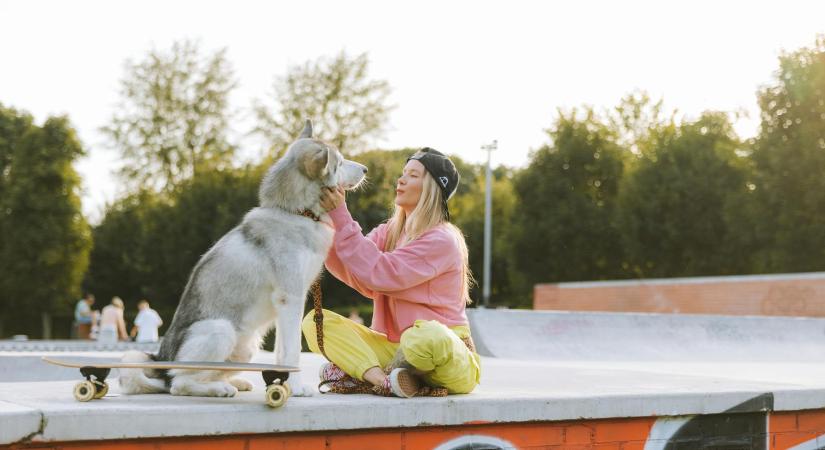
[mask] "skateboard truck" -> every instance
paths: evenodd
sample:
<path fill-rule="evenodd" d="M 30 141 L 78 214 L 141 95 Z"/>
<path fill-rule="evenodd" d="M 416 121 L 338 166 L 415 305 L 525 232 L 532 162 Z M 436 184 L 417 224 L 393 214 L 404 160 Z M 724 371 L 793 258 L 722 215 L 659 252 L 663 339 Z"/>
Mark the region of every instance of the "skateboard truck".
<path fill-rule="evenodd" d="M 92 381 L 92 377 L 94 377 L 96 381 L 103 383 L 109 374 L 112 369 L 106 368 L 99 368 L 87 366 L 79 368 L 81 373 L 87 380 Z"/>
<path fill-rule="evenodd" d="M 266 370 L 262 372 L 262 377 L 267 387 L 273 384 L 275 384 L 277 379 L 279 384 L 285 384 L 289 376 L 289 372 L 275 371 Z"/>
<path fill-rule="evenodd" d="M 262 377 L 266 385 L 266 401 L 269 406 L 274 408 L 282 406 L 291 395 L 291 389 L 286 382 L 290 373 L 279 371 L 265 370 L 260 373 L 262 373 Z"/>
<path fill-rule="evenodd" d="M 105 396 L 108 392 L 108 384 L 104 381 L 110 372 L 110 368 L 101 368 L 85 366 L 80 368 L 80 372 L 87 379 L 76 384 L 74 388 L 74 396 L 78 401 L 85 402 L 94 399 L 99 399 Z"/>

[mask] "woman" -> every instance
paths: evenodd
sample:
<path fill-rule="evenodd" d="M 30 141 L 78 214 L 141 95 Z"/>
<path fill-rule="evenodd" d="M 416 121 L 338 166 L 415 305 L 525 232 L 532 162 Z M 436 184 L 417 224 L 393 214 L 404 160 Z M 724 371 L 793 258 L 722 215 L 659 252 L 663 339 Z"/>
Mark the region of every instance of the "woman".
<path fill-rule="evenodd" d="M 374 302 L 372 325 L 370 329 L 325 309 L 323 315 L 323 341 L 325 353 L 331 362 L 321 367 L 322 385 L 330 383 L 332 392 L 365 392 L 368 386 L 374 393 L 408 398 L 434 387 L 439 394 L 471 392 L 479 382 L 480 360 L 473 347 L 465 311 L 472 277 L 469 270 L 466 243 L 460 230 L 449 222 L 448 200 L 454 194 L 460 177 L 452 161 L 435 149 L 425 148 L 409 157 L 397 184 L 394 215 L 388 222 L 378 226 L 365 237 L 347 209 L 343 189 L 328 190 L 322 194 L 321 204 L 329 213 L 336 231 L 334 242 L 326 261 L 326 268 L 336 277 Z M 313 311 L 303 320 L 302 329 L 311 350 L 320 354 Z"/>
<path fill-rule="evenodd" d="M 100 323 L 99 328 L 98 341 L 104 343 L 115 343 L 120 339 L 126 340 L 127 338 L 125 323 L 123 315 L 124 311 L 124 303 L 118 296 L 112 298 L 111 303 L 102 309 L 100 316 Z"/>

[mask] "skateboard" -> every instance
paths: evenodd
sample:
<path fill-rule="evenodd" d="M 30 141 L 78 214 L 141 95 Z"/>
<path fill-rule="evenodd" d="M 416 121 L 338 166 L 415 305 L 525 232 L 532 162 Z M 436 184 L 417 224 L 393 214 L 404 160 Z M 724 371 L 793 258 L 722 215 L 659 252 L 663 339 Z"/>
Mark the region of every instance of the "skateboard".
<path fill-rule="evenodd" d="M 83 402 L 103 398 L 108 391 L 108 384 L 104 381 L 112 368 L 168 369 L 212 370 L 229 371 L 245 371 L 260 372 L 266 385 L 266 403 L 271 407 L 276 408 L 282 406 L 291 395 L 291 390 L 286 382 L 290 372 L 295 372 L 301 369 L 294 367 L 264 364 L 225 362 L 167 361 L 125 362 L 112 358 L 102 358 L 61 356 L 46 356 L 41 359 L 50 364 L 80 369 L 81 375 L 87 379 L 77 383 L 74 388 L 74 396 L 76 400 Z"/>

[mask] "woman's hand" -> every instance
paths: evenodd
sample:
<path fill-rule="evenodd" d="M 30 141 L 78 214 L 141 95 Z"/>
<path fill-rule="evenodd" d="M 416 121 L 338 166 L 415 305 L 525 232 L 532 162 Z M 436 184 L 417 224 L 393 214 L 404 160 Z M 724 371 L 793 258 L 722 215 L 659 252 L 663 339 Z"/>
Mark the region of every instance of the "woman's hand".
<path fill-rule="evenodd" d="M 342 187 L 338 186 L 334 188 L 323 187 L 321 190 L 320 205 L 325 211 L 329 211 L 338 207 L 341 203 L 345 202 L 345 191 Z"/>

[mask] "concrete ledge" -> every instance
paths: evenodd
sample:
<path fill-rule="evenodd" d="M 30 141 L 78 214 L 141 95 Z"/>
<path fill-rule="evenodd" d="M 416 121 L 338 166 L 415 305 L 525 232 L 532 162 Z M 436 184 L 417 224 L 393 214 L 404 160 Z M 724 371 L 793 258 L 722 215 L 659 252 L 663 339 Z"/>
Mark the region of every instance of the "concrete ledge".
<path fill-rule="evenodd" d="M 443 398 L 396 399 L 362 395 L 319 395 L 307 398 L 291 398 L 284 408 L 272 410 L 263 403 L 263 382 L 253 374 L 243 374 L 256 385 L 252 392 L 241 393 L 235 398 L 202 398 L 161 395 L 121 396 L 116 382 L 111 383 L 110 395 L 99 401 L 80 403 L 72 398 L 73 381 L 30 383 L 0 383 L 0 429 L 1 445 L 24 441 L 47 442 L 86 440 L 350 430 L 487 423 L 506 423 L 705 414 L 825 408 L 825 377 L 825 364 L 805 366 L 805 376 L 785 382 L 783 373 L 775 373 L 770 381 L 772 364 L 741 367 L 734 365 L 726 367 L 724 376 L 719 376 L 719 367 L 693 367 L 693 374 L 684 375 L 678 365 L 631 367 L 510 360 L 484 358 L 482 385 L 473 394 Z M 323 360 L 315 355 L 305 354 L 302 363 L 306 381 L 316 381 L 314 375 Z"/>
<path fill-rule="evenodd" d="M 609 328 L 599 329 L 611 320 L 624 321 L 626 317 L 581 322 L 570 316 L 502 311 L 472 312 L 474 333 L 497 352 L 513 356 L 509 358 L 483 357 L 481 386 L 472 394 L 439 398 L 398 399 L 363 395 L 319 395 L 303 398 L 291 398 L 283 408 L 272 410 L 264 404 L 263 382 L 257 373 L 242 373 L 256 387 L 233 398 L 176 397 L 168 395 L 120 396 L 117 381 L 111 380 L 110 394 L 104 399 L 81 404 L 73 399 L 72 388 L 79 376 L 69 381 L 0 383 L 0 444 L 203 436 L 258 435 L 280 433 L 394 429 L 413 427 L 567 421 L 595 419 L 640 418 L 776 411 L 794 411 L 825 408 L 825 362 L 820 358 L 798 357 L 796 340 L 783 341 L 788 355 L 779 364 L 777 359 L 683 360 L 676 351 L 653 358 L 616 358 L 608 352 L 619 352 L 629 342 Z M 301 363 L 304 383 L 317 384 L 317 372 L 324 359 L 314 354 L 303 354 Z M 593 347 L 593 354 L 578 358 L 560 358 L 578 353 L 559 350 L 590 333 L 591 340 L 582 342 L 576 351 Z M 657 322 L 674 338 L 687 329 L 664 321 L 654 321 L 638 327 L 656 329 Z M 750 346 L 763 346 L 763 341 L 736 338 L 744 354 L 754 353 Z M 648 344 L 663 348 L 665 344 L 678 345 L 678 340 L 659 339 L 648 329 Z M 738 318 L 733 318 L 720 336 L 739 336 Z M 560 323 L 576 333 L 548 335 L 546 330 L 557 330 Z M 261 351 L 255 362 L 273 361 L 271 353 Z M 790 335 L 799 332 L 804 340 L 806 325 L 788 330 Z M 37 370 L 48 371 L 58 368 L 44 364 Z M 522 358 L 526 353 L 545 357 Z M 544 352 L 548 345 L 557 352 Z"/>
<path fill-rule="evenodd" d="M 38 410 L 8 402 L 0 401 L 0 444 L 7 444 L 22 441 L 26 441 L 42 432 L 42 415 Z"/>

